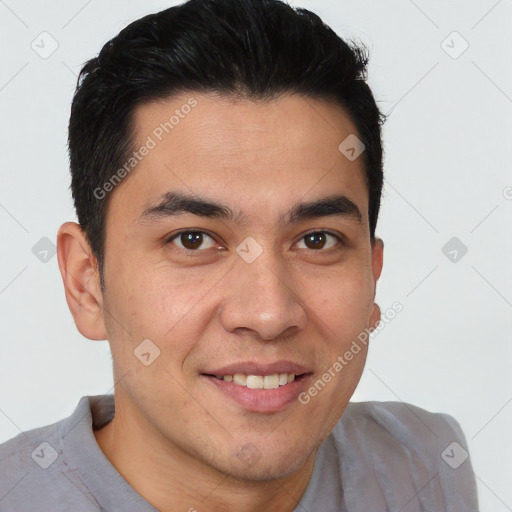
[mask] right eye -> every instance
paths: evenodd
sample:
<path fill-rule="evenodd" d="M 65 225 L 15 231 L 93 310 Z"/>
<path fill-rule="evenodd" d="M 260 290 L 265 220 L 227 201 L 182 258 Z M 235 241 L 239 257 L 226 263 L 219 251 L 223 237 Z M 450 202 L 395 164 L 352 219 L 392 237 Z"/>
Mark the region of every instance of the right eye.
<path fill-rule="evenodd" d="M 205 237 L 211 241 L 207 247 L 203 247 L 203 249 L 207 249 L 214 246 L 214 241 L 212 237 L 203 231 L 184 230 L 174 234 L 166 240 L 166 244 L 177 242 L 175 245 L 189 252 L 201 252 L 198 250 L 201 245 L 205 243 Z"/>

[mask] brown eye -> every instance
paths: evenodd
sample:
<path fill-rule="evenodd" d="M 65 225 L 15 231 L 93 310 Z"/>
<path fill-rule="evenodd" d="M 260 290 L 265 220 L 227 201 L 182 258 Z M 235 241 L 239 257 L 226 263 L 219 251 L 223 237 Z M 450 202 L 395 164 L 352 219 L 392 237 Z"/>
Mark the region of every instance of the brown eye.
<path fill-rule="evenodd" d="M 335 246 L 337 242 L 342 244 L 341 238 L 335 235 L 325 231 L 317 231 L 308 234 L 302 237 L 300 241 L 304 241 L 307 249 L 318 250 L 325 249 L 329 249 Z"/>
<path fill-rule="evenodd" d="M 169 239 L 167 243 L 176 243 L 177 246 L 183 249 L 191 251 L 197 251 L 200 247 L 206 243 L 206 247 L 203 246 L 202 249 L 206 249 L 210 248 L 214 246 L 214 242 L 212 238 L 204 232 L 200 231 L 182 231 Z M 208 240 L 210 241 L 208 246 Z"/>

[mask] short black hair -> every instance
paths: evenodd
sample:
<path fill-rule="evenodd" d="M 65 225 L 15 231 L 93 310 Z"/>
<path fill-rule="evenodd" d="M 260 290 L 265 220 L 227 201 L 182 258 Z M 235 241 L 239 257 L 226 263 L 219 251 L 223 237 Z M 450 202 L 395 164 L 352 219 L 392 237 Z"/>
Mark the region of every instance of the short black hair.
<path fill-rule="evenodd" d="M 368 49 L 364 44 L 346 43 L 315 14 L 305 9 L 292 7 L 280 0 L 190 0 L 184 3 L 134 21 L 104 45 L 98 56 L 86 62 L 79 75 L 71 109 L 68 140 L 72 180 L 71 187 L 78 220 L 96 258 L 103 290 L 103 268 L 105 244 L 105 227 L 108 198 L 96 193 L 123 165 L 134 150 L 133 114 L 136 107 L 150 101 L 168 98 L 183 92 L 215 93 L 255 100 L 270 100 L 284 94 L 297 93 L 312 98 L 336 102 L 344 108 L 357 129 L 357 135 L 364 145 L 363 160 L 369 197 L 369 224 L 371 240 L 374 241 L 383 183 L 381 127 L 386 118 L 379 110 L 367 82 Z"/>

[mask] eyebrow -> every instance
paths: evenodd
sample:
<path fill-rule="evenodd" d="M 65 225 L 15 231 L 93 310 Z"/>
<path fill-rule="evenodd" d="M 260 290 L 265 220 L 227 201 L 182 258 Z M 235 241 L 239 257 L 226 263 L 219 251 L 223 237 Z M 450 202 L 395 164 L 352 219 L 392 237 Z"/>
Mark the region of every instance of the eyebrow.
<path fill-rule="evenodd" d="M 227 221 L 237 224 L 248 224 L 248 217 L 242 211 L 235 211 L 226 205 L 216 202 L 204 197 L 171 191 L 162 195 L 156 205 L 146 207 L 138 219 L 139 223 L 145 223 L 155 221 L 188 213 L 202 217 Z M 303 202 L 295 204 L 290 211 L 280 217 L 280 221 L 286 225 L 298 223 L 311 219 L 332 216 L 347 218 L 361 223 L 363 218 L 361 211 L 356 204 L 343 194 L 332 195 L 310 202 Z"/>

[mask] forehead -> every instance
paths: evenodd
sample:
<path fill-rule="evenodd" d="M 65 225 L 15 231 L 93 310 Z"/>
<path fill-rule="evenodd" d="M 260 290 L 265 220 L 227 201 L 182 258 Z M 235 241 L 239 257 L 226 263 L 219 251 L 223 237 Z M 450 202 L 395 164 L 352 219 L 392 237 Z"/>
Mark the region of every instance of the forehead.
<path fill-rule="evenodd" d="M 272 214 L 276 216 L 300 200 L 310 200 L 336 193 L 343 193 L 358 205 L 366 220 L 367 216 L 367 196 L 362 157 L 350 161 L 337 148 L 348 136 L 356 134 L 356 128 L 342 107 L 335 103 L 307 98 L 297 94 L 284 96 L 265 102 L 201 93 L 187 92 L 170 98 L 141 105 L 135 109 L 133 119 L 133 141 L 136 152 L 145 146 L 149 148 L 127 180 L 119 186 L 111 201 L 123 202 L 135 213 L 139 213 L 167 191 L 178 191 L 210 197 L 258 219 Z"/>

